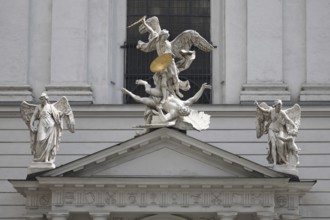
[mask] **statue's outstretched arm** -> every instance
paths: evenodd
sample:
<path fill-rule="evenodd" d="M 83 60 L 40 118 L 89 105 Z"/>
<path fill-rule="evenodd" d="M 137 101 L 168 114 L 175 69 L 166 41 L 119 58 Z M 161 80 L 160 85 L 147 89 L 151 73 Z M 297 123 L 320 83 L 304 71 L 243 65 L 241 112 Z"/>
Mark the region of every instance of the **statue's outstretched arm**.
<path fill-rule="evenodd" d="M 255 101 L 255 103 L 258 109 L 262 111 L 264 113 L 269 113 L 271 108 L 266 109 L 266 108 L 261 107 L 257 101 Z"/>
<path fill-rule="evenodd" d="M 211 85 L 206 84 L 208 83 L 203 83 L 201 87 L 197 93 L 192 97 L 185 101 L 184 102 L 185 105 L 189 106 L 198 101 L 202 95 L 205 89 L 211 89 Z"/>
<path fill-rule="evenodd" d="M 154 36 L 158 33 L 154 31 L 147 23 L 145 19 L 145 18 L 144 16 L 142 20 L 143 26 L 144 24 L 146 28 L 150 35 L 151 34 L 153 36 Z"/>

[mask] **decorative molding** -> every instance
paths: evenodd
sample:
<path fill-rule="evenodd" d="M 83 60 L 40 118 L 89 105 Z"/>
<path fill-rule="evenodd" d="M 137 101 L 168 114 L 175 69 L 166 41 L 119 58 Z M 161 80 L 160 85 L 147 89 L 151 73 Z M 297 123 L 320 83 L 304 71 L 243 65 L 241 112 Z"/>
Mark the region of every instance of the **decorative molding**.
<path fill-rule="evenodd" d="M 330 84 L 320 84 L 322 83 L 315 84 L 309 83 L 307 84 L 303 84 L 301 90 L 299 98 L 300 101 L 308 103 L 309 102 L 313 103 L 318 102 L 320 103 L 325 102 L 329 102 L 330 100 Z"/>
<path fill-rule="evenodd" d="M 27 101 L 31 102 L 33 99 L 32 93 L 32 89 L 30 85 L 0 85 L 0 102 L 18 102 Z"/>
<path fill-rule="evenodd" d="M 259 207 L 274 207 L 274 192 L 268 191 L 245 192 L 210 189 L 187 189 L 183 190 L 177 189 L 132 189 L 125 189 L 109 188 L 106 190 L 96 190 L 92 189 L 76 190 L 57 189 L 52 192 L 52 205 L 57 207 L 76 206 L 119 207 L 152 207 L 157 206 L 161 208 L 169 207 L 186 208 L 193 206 L 207 208 L 213 207 L 215 208 L 220 206 L 225 207 L 239 206 L 244 207 L 258 206 Z M 34 202 L 34 208 L 40 207 L 40 203 Z M 30 195 L 28 200 L 35 200 L 34 195 Z"/>
<path fill-rule="evenodd" d="M 299 214 L 299 197 L 312 187 L 305 183 L 302 185 L 297 182 L 289 186 L 277 183 L 279 187 L 264 188 L 263 181 L 257 182 L 252 186 L 250 180 L 243 178 L 241 181 L 241 186 L 233 185 L 229 188 L 222 186 L 209 185 L 209 187 L 205 187 L 205 184 L 193 185 L 187 185 L 184 181 L 180 184 L 173 185 L 169 182 L 163 182 L 163 184 L 153 185 L 149 185 L 148 180 L 144 178 L 137 181 L 135 185 L 130 184 L 129 181 L 124 185 L 119 182 L 113 182 L 112 186 L 103 183 L 103 178 L 95 178 L 100 184 L 92 184 L 88 181 L 79 185 L 72 183 L 72 179 L 68 177 L 56 178 L 52 177 L 47 179 L 52 180 L 60 179 L 69 181 L 63 181 L 62 186 L 58 183 L 48 184 L 42 181 L 38 185 L 34 184 L 30 181 L 26 181 L 26 186 L 24 190 L 21 181 L 12 181 L 16 189 L 20 186 L 20 192 L 26 196 L 26 209 L 28 215 L 43 214 L 49 213 L 60 218 L 64 217 L 66 212 L 75 212 L 81 210 L 89 211 L 91 213 L 96 210 L 103 213 L 109 210 L 113 212 L 119 212 L 123 210 L 127 212 L 135 212 L 143 210 L 151 210 L 155 212 L 162 212 L 167 213 L 174 209 L 178 212 L 194 212 L 203 210 L 202 213 L 223 213 L 223 211 L 237 212 L 238 213 L 242 210 L 253 212 L 259 211 L 255 214 L 261 219 L 272 219 L 274 212 L 285 219 L 295 219 Z M 251 184 L 243 184 L 248 180 Z M 270 181 L 277 179 L 268 179 Z M 243 187 L 247 185 L 252 187 Z M 65 213 L 61 212 L 65 209 Z"/>
<path fill-rule="evenodd" d="M 57 85 L 51 84 L 53 85 L 47 85 L 46 88 L 47 93 L 49 97 L 50 101 L 56 101 L 63 96 L 65 96 L 71 101 L 69 102 L 86 103 L 93 103 L 93 95 L 91 86 L 87 84 L 71 85 Z"/>
<path fill-rule="evenodd" d="M 244 84 L 240 95 L 240 102 L 243 103 L 249 103 L 253 104 L 254 101 L 257 100 L 260 102 L 264 101 L 271 102 L 278 99 L 282 100 L 284 102 L 290 102 L 291 100 L 291 95 L 289 91 L 288 90 L 288 85 L 283 83 L 247 83 L 249 84 Z"/>
<path fill-rule="evenodd" d="M 105 117 L 110 118 L 126 117 L 127 118 L 142 118 L 144 110 L 144 106 L 140 105 L 91 105 L 89 104 L 85 105 L 82 103 L 78 105 L 74 105 L 77 103 L 72 103 L 71 107 L 72 107 L 76 118 L 101 118 Z M 207 112 L 211 115 L 212 118 L 234 117 L 238 117 L 255 118 L 255 106 L 251 106 L 253 103 L 249 106 L 245 105 L 196 105 L 198 109 Z M 309 105 L 303 105 L 303 103 L 300 103 L 304 110 L 302 113 L 302 117 L 330 117 L 330 106 L 322 105 L 317 105 L 313 106 Z M 16 117 L 21 118 L 19 111 L 19 106 L 10 104 L 0 106 L 0 118 L 7 117 Z M 273 103 L 272 100 L 269 104 Z"/>

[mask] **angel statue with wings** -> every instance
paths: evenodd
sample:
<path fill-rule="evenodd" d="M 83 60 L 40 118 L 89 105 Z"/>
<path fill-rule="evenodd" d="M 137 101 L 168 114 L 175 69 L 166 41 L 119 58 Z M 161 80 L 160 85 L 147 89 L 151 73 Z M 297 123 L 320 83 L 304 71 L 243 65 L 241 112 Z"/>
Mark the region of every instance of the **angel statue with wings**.
<path fill-rule="evenodd" d="M 257 119 L 257 125 L 256 129 L 257 133 L 257 138 L 259 138 L 264 134 L 268 134 L 268 139 L 269 149 L 267 159 L 269 163 L 275 166 L 279 165 L 285 168 L 291 169 L 295 169 L 297 164 L 299 164 L 299 160 L 298 153 L 299 149 L 295 143 L 295 137 L 297 136 L 298 130 L 300 124 L 301 112 L 301 107 L 297 104 L 290 108 L 282 111 L 282 100 L 276 100 L 273 106 L 269 106 L 264 102 L 260 104 L 256 101 L 257 111 L 256 117 Z"/>
<path fill-rule="evenodd" d="M 151 65 L 151 71 L 157 74 L 160 78 L 160 91 L 162 95 L 161 104 L 165 103 L 167 96 L 166 90 L 182 99 L 183 96 L 180 91 L 180 89 L 186 90 L 190 89 L 189 82 L 181 82 L 179 78 L 179 73 L 182 71 L 188 69 L 195 57 L 195 51 L 191 51 L 189 50 L 193 45 L 205 52 L 210 52 L 214 47 L 195 31 L 193 30 L 187 30 L 183 32 L 170 42 L 168 39 L 170 35 L 166 29 L 161 29 L 159 23 L 158 18 L 155 16 L 145 20 L 145 15 L 141 20 L 142 23 L 139 28 L 140 34 L 149 33 L 148 42 L 138 41 L 137 45 L 137 49 L 146 52 L 157 51 L 158 57 Z M 183 87 L 184 84 L 187 87 Z"/>
<path fill-rule="evenodd" d="M 48 164 L 51 168 L 55 168 L 54 162 L 57 150 L 58 150 L 63 128 L 63 119 L 65 120 L 69 131 L 73 133 L 75 129 L 75 122 L 73 113 L 69 103 L 66 97 L 62 97 L 55 103 L 51 104 L 47 95 L 44 91 L 39 98 L 41 104 L 37 105 L 33 105 L 28 103 L 24 101 L 21 103 L 20 112 L 23 119 L 27 125 L 30 131 L 31 143 L 31 152 L 33 155 L 33 163 L 39 163 L 42 167 Z M 38 121 L 37 125 L 34 124 Z"/>

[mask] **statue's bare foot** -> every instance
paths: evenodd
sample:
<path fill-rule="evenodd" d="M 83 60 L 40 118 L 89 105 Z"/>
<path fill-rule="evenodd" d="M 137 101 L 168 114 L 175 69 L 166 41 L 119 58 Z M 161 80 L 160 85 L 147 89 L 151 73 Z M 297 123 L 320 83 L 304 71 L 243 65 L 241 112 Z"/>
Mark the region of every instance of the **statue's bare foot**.
<path fill-rule="evenodd" d="M 185 97 L 183 95 L 183 94 L 178 91 L 175 93 L 181 98 Z"/>
<path fill-rule="evenodd" d="M 146 81 L 139 79 L 135 81 L 135 84 L 140 85 L 144 85 L 148 84 Z"/>
<path fill-rule="evenodd" d="M 163 98 L 160 103 L 160 104 L 164 104 L 166 100 Z"/>

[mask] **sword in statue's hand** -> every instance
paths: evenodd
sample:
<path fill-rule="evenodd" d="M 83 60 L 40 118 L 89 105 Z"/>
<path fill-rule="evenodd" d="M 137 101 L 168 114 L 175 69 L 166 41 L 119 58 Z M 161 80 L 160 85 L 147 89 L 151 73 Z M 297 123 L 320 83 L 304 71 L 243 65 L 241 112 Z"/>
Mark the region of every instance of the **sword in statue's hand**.
<path fill-rule="evenodd" d="M 140 23 L 145 19 L 146 19 L 146 16 L 144 16 L 137 21 L 128 26 L 127 28 L 130 28 Z"/>

